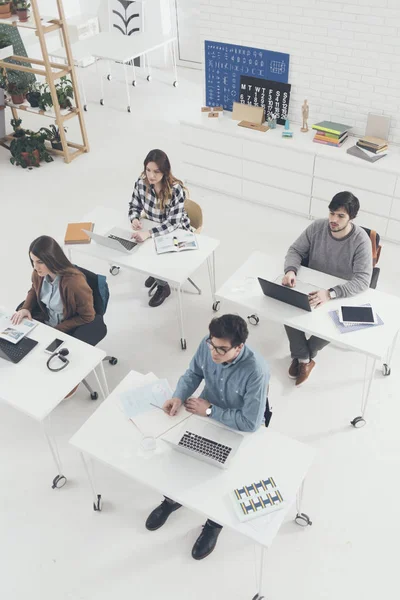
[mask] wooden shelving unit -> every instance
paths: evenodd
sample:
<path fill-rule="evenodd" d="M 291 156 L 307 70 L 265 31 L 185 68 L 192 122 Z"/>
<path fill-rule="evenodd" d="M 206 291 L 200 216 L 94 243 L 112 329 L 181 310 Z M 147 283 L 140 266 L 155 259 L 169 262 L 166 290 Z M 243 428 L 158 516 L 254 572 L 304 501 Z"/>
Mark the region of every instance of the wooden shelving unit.
<path fill-rule="evenodd" d="M 30 62 L 31 67 L 20 64 L 12 64 L 0 59 L 0 68 L 26 72 L 45 77 L 51 93 L 53 104 L 53 111 L 41 111 L 25 104 L 15 105 L 7 101 L 5 105 L 10 107 L 14 119 L 18 119 L 18 110 L 23 110 L 31 113 L 40 114 L 54 119 L 59 131 L 63 150 L 54 152 L 63 155 L 65 162 L 69 163 L 74 159 L 82 154 L 89 152 L 89 146 L 83 114 L 83 109 L 79 93 L 79 88 L 74 68 L 74 63 L 72 55 L 62 0 L 56 0 L 59 18 L 41 19 L 38 6 L 38 0 L 30 0 L 32 8 L 32 13 L 28 22 L 22 23 L 15 18 L 3 21 L 8 23 L 10 27 L 22 27 L 34 29 L 39 40 L 42 53 L 42 59 L 36 59 L 14 55 L 8 58 L 24 63 Z M 63 38 L 67 64 L 54 63 L 50 61 L 45 38 L 46 34 L 57 30 L 60 31 Z M 70 76 L 73 88 L 76 107 L 70 110 L 62 110 L 59 105 L 55 82 L 63 76 Z M 74 117 L 78 118 L 83 143 L 78 144 L 67 141 L 64 129 L 64 123 Z"/>

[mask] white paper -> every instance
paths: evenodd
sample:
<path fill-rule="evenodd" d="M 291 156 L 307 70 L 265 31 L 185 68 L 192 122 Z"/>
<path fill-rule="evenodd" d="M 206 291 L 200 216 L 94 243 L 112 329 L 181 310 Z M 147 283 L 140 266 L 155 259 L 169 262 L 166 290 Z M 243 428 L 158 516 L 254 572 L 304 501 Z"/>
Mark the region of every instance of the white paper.
<path fill-rule="evenodd" d="M 171 233 L 155 237 L 154 240 L 157 253 L 160 254 L 168 252 L 178 252 L 186 250 L 195 250 L 199 248 L 195 234 L 190 231 L 178 229 Z"/>
<path fill-rule="evenodd" d="M 37 326 L 37 322 L 31 320 L 25 319 L 18 325 L 12 324 L 11 319 L 11 315 L 4 313 L 0 312 L 0 338 L 10 342 L 16 345 L 21 339 L 27 335 Z"/>

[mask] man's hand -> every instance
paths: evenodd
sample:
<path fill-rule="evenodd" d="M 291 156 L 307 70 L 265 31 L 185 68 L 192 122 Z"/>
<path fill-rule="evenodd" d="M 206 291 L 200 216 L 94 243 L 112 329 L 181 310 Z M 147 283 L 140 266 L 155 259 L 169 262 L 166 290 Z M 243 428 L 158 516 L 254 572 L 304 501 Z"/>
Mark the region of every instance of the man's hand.
<path fill-rule="evenodd" d="M 133 219 L 131 223 L 132 228 L 136 231 L 142 229 L 142 224 L 140 220 L 138 219 Z"/>
<path fill-rule="evenodd" d="M 296 273 L 293 271 L 288 271 L 284 276 L 282 280 L 282 285 L 290 287 L 295 287 L 296 281 Z"/>
<path fill-rule="evenodd" d="M 206 409 L 212 405 L 206 400 L 199 398 L 191 397 L 184 402 L 185 407 L 187 411 L 193 414 L 196 414 L 200 416 L 206 416 Z"/>
<path fill-rule="evenodd" d="M 137 242 L 139 243 L 143 242 L 149 238 L 151 237 L 151 233 L 148 231 L 143 231 L 141 232 L 136 232 L 132 234 L 132 238 Z"/>
<path fill-rule="evenodd" d="M 171 398 L 165 402 L 163 406 L 163 410 L 169 414 L 171 416 L 175 416 L 177 413 L 182 404 L 182 401 L 178 398 Z"/>
<path fill-rule="evenodd" d="M 23 319 L 27 318 L 27 319 L 31 320 L 32 318 L 31 313 L 29 310 L 25 309 L 21 309 L 13 314 L 11 318 L 11 320 L 12 324 L 17 325 L 21 323 Z"/>
<path fill-rule="evenodd" d="M 320 291 L 315 291 L 310 293 L 308 297 L 309 298 L 309 302 L 311 307 L 316 308 L 326 302 L 330 300 L 329 290 L 318 290 Z"/>

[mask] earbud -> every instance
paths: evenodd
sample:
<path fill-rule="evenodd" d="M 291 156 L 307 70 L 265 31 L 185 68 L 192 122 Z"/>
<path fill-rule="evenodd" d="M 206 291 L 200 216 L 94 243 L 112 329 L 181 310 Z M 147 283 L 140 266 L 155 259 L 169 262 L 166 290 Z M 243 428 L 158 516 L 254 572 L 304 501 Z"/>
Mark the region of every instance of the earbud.
<path fill-rule="evenodd" d="M 67 356 L 69 354 L 69 350 L 66 348 L 64 348 L 59 351 L 59 355 L 63 356 Z"/>

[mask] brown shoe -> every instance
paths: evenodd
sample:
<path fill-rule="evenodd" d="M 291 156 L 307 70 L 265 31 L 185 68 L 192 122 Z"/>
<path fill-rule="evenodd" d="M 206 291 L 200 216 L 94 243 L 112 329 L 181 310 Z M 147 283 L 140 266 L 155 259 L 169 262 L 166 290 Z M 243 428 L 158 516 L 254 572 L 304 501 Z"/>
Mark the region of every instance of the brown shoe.
<path fill-rule="evenodd" d="M 288 371 L 288 374 L 289 378 L 293 379 L 297 379 L 299 375 L 299 362 L 297 358 L 293 358 L 292 361 Z"/>
<path fill-rule="evenodd" d="M 315 361 L 311 359 L 309 363 L 299 363 L 299 372 L 298 376 L 296 380 L 296 387 L 298 387 L 304 383 L 308 378 L 311 372 L 315 365 Z"/>

